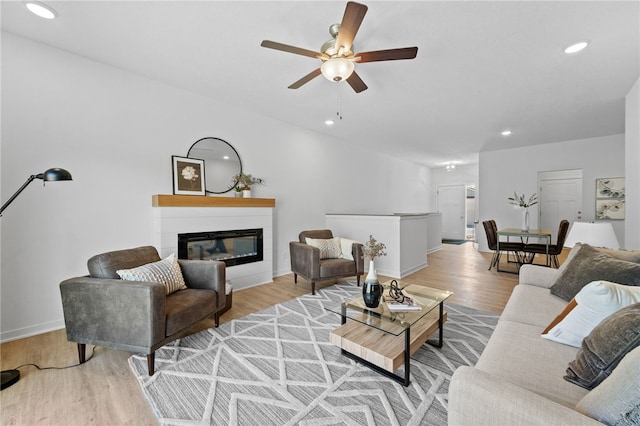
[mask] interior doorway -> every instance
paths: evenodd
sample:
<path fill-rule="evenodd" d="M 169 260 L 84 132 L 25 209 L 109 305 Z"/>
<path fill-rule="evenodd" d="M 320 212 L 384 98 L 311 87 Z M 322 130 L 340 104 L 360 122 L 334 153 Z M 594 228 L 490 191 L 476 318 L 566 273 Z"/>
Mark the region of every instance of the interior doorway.
<path fill-rule="evenodd" d="M 557 238 L 557 233 L 560 221 L 566 218 L 571 224 L 577 220 L 581 220 L 583 216 L 582 193 L 582 170 L 574 170 L 538 172 L 539 201 L 539 228 L 552 230 L 552 241 L 555 242 Z"/>
<path fill-rule="evenodd" d="M 477 207 L 476 190 L 475 186 L 471 185 L 467 185 L 466 188 L 465 216 L 465 239 L 476 242 L 476 226 L 478 222 L 476 211 L 477 211 Z"/>
<path fill-rule="evenodd" d="M 438 210 L 442 215 L 442 239 L 457 240 L 464 240 L 466 231 L 465 217 L 466 205 L 466 189 L 465 185 L 449 185 L 445 186 L 438 186 L 437 191 L 437 200 Z"/>

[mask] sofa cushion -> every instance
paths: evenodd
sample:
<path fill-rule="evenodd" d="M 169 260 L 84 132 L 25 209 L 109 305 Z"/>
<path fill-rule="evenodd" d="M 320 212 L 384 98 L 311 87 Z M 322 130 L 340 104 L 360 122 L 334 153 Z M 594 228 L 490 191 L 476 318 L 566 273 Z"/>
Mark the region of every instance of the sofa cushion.
<path fill-rule="evenodd" d="M 576 410 L 608 425 L 630 426 L 640 424 L 640 380 L 638 376 L 638 369 L 640 365 L 640 347 L 637 347 L 626 355 L 612 373 L 599 385 L 578 402 Z"/>
<path fill-rule="evenodd" d="M 640 264 L 616 259 L 590 246 L 583 244 L 581 248 L 558 275 L 553 285 L 550 287 L 551 293 L 569 302 L 584 286 L 590 282 L 600 280 L 604 280 L 626 285 L 640 285 Z"/>
<path fill-rule="evenodd" d="M 164 284 L 167 295 L 179 290 L 187 288 L 178 262 L 173 253 L 165 259 L 130 269 L 121 269 L 116 271 L 119 276 L 124 280 L 130 281 L 147 282 L 152 282 Z"/>
<path fill-rule="evenodd" d="M 549 289 L 532 285 L 521 285 L 514 287 L 512 294 L 506 305 L 500 318 L 500 320 L 514 321 L 539 327 L 539 331 L 545 328 L 565 307 L 567 303 L 563 300 L 550 294 Z M 552 270 L 551 268 L 541 267 L 535 267 L 547 270 Z"/>
<path fill-rule="evenodd" d="M 541 339 L 539 325 L 530 325 L 501 319 L 476 365 L 476 368 L 491 374 L 502 380 L 517 385 L 562 405 L 574 409 L 576 404 L 588 391 L 563 380 L 563 376 L 567 363 L 575 358 L 577 349 L 572 347 Z"/>
<path fill-rule="evenodd" d="M 316 239 L 306 237 L 306 244 L 318 248 L 320 251 L 320 259 L 331 259 L 340 258 L 342 254 L 341 246 L 339 237 L 330 238 L 326 239 Z"/>
<path fill-rule="evenodd" d="M 343 259 L 326 259 L 321 261 L 320 268 L 320 276 L 325 278 L 338 277 L 342 277 L 351 275 L 355 275 L 356 271 L 354 262 Z"/>
<path fill-rule="evenodd" d="M 592 389 L 608 377 L 623 357 L 629 352 L 640 345 L 640 303 L 636 303 L 620 310 L 609 316 L 596 326 L 590 334 L 583 340 L 581 348 L 576 355 L 576 359 L 570 362 L 564 379 L 587 389 Z"/>
<path fill-rule="evenodd" d="M 217 294 L 214 290 L 191 289 L 185 289 L 176 292 L 167 297 L 165 306 L 166 314 L 166 335 L 169 336 L 183 329 L 195 324 L 199 320 L 203 319 L 213 311 L 217 305 Z"/>
<path fill-rule="evenodd" d="M 583 287 L 569 305 L 572 309 L 563 311 L 564 317 L 556 324 L 542 332 L 542 337 L 547 339 L 579 348 L 583 340 L 600 322 L 611 314 L 626 306 L 640 302 L 640 287 L 621 285 L 605 281 L 594 281 Z"/>

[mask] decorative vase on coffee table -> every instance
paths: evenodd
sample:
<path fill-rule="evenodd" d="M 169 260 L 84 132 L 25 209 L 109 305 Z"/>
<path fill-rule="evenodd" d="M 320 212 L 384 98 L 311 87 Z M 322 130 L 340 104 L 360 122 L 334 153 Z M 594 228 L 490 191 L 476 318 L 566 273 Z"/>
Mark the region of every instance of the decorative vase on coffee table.
<path fill-rule="evenodd" d="M 369 265 L 369 270 L 364 283 L 362 292 L 364 301 L 366 306 L 370 308 L 376 308 L 379 304 L 382 294 L 383 290 L 382 286 L 378 280 L 377 275 L 375 269 L 374 261 L 372 258 Z"/>

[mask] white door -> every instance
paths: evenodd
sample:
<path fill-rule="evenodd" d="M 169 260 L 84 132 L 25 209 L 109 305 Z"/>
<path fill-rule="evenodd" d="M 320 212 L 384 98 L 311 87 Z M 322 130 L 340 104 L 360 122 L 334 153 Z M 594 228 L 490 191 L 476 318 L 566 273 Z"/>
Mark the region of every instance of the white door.
<path fill-rule="evenodd" d="M 583 208 L 582 203 L 582 170 L 568 170 L 570 171 L 548 172 L 539 172 L 538 178 L 539 182 L 539 219 L 540 229 L 549 229 L 553 231 L 552 238 L 552 242 L 556 241 L 559 224 L 561 220 L 566 219 L 571 223 L 577 220 L 581 220 Z"/>
<path fill-rule="evenodd" d="M 466 193 L 466 189 L 464 185 L 455 185 L 451 186 L 439 186 L 437 189 L 437 196 L 438 212 L 442 213 L 442 239 L 450 239 L 461 240 L 465 239 L 465 232 L 466 228 L 465 223 Z"/>

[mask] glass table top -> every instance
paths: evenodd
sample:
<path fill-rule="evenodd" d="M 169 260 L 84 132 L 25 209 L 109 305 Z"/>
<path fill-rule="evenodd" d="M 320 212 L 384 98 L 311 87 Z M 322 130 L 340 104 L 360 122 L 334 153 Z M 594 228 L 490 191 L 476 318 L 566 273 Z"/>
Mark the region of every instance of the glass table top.
<path fill-rule="evenodd" d="M 391 311 L 386 302 L 394 301 L 389 295 L 390 281 L 382 283 L 384 290 L 379 306 L 375 308 L 370 308 L 366 306 L 361 295 L 350 300 L 325 307 L 326 310 L 394 335 L 399 335 L 437 307 L 453 294 L 452 292 L 418 285 L 413 285 L 397 280 L 398 284 L 405 296 L 409 296 L 421 306 L 421 311 Z"/>

